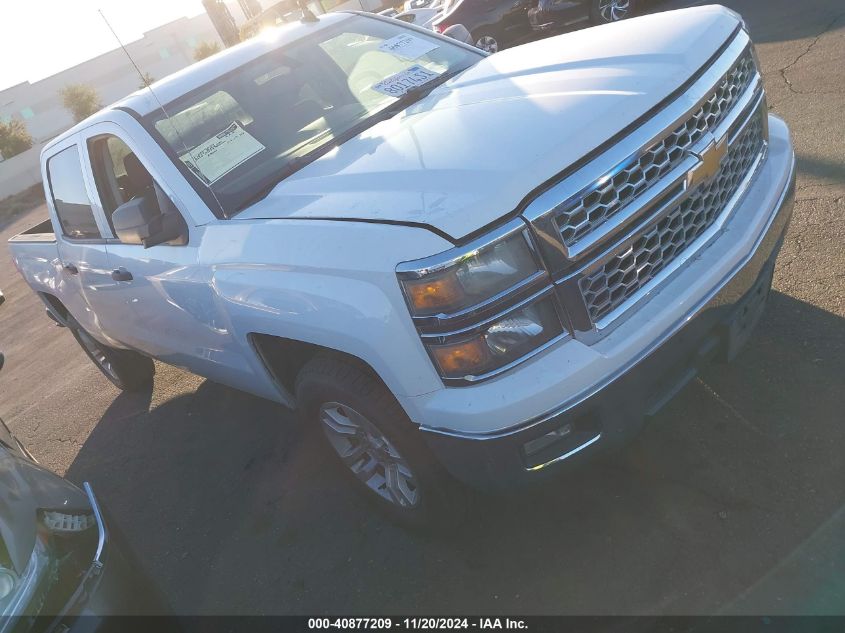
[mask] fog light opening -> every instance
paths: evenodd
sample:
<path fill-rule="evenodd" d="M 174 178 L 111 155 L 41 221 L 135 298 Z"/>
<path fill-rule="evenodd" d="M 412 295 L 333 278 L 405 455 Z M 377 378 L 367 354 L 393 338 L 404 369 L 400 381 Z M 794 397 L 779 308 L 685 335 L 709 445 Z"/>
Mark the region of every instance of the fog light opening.
<path fill-rule="evenodd" d="M 557 441 L 570 435 L 573 431 L 573 425 L 569 423 L 550 432 L 540 437 L 525 443 L 523 448 L 526 456 L 531 456 L 536 454 Z"/>

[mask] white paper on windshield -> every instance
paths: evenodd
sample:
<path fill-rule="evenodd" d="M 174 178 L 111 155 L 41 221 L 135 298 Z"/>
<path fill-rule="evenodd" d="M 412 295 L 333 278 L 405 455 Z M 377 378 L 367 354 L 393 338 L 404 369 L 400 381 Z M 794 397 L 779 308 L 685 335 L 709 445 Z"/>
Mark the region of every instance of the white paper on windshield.
<path fill-rule="evenodd" d="M 386 40 L 377 48 L 383 52 L 394 54 L 406 60 L 415 60 L 424 55 L 440 47 L 434 42 L 419 38 L 407 33 L 403 33 Z"/>
<path fill-rule="evenodd" d="M 211 184 L 266 148 L 242 127 L 239 122 L 235 121 L 225 129 L 180 157 L 185 164 L 207 184 Z"/>
<path fill-rule="evenodd" d="M 439 74 L 419 65 L 414 65 L 406 69 L 384 79 L 371 86 L 372 89 L 383 94 L 394 97 L 401 97 L 410 89 L 424 84 L 439 76 Z"/>

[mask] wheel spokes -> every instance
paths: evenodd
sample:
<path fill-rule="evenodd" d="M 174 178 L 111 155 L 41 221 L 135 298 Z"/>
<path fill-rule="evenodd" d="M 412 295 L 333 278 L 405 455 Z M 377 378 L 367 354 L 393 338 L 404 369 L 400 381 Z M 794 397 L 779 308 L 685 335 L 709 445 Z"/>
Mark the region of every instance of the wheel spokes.
<path fill-rule="evenodd" d="M 395 504 L 406 508 L 415 506 L 419 501 L 419 491 L 411 468 L 388 438 L 368 419 L 352 408 L 338 403 L 326 403 L 320 407 L 319 417 L 323 430 L 330 444 L 343 462 L 361 482 L 383 498 Z"/>

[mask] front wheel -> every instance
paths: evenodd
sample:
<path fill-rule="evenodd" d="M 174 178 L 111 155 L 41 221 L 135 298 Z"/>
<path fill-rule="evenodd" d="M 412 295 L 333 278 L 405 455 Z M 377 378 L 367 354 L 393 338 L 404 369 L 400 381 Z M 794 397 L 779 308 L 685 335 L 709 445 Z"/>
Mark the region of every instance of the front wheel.
<path fill-rule="evenodd" d="M 492 54 L 498 52 L 500 49 L 500 45 L 497 39 L 492 34 L 487 33 L 477 36 L 475 43 L 475 47 Z"/>
<path fill-rule="evenodd" d="M 71 333 L 89 358 L 97 367 L 115 386 L 124 391 L 141 391 L 149 387 L 152 383 L 155 370 L 153 360 L 134 351 L 116 349 L 103 344 L 95 339 L 79 326 L 70 328 Z"/>
<path fill-rule="evenodd" d="M 328 447 L 353 485 L 394 521 L 406 527 L 432 530 L 453 525 L 462 520 L 466 510 L 467 494 L 464 488 L 447 474 L 431 453 L 419 431 L 384 384 L 368 370 L 342 358 L 320 355 L 311 360 L 298 374 L 296 390 L 300 414 L 307 423 L 318 425 Z"/>
<path fill-rule="evenodd" d="M 593 23 L 600 24 L 615 22 L 632 16 L 636 10 L 637 0 L 592 0 L 591 11 L 591 16 Z"/>

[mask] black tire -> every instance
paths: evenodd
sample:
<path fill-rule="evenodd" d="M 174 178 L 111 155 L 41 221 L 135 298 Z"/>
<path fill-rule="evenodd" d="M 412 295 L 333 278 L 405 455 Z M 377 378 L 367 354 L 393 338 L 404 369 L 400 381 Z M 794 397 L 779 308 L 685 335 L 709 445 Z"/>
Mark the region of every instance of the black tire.
<path fill-rule="evenodd" d="M 619 21 L 631 17 L 635 15 L 638 7 L 638 0 L 616 0 L 627 5 L 627 9 L 624 13 L 614 12 L 604 9 L 610 0 L 591 0 L 591 4 L 590 15 L 592 23 L 597 24 L 604 24 Z M 614 13 L 620 17 L 613 18 Z"/>
<path fill-rule="evenodd" d="M 414 425 L 387 387 L 367 368 L 347 359 L 330 355 L 318 355 L 306 364 L 298 374 L 296 385 L 299 412 L 305 422 L 320 427 L 319 434 L 324 440 L 323 445 L 356 489 L 393 521 L 407 528 L 429 531 L 438 531 L 458 525 L 466 518 L 469 499 L 468 490 L 448 474 L 436 459 L 421 436 L 418 427 Z M 412 476 L 417 499 L 412 506 L 403 506 L 382 496 L 388 488 L 386 469 L 382 469 L 384 476 L 384 487 L 379 492 L 353 472 L 352 466 L 346 464 L 333 444 L 322 420 L 323 407 L 337 405 L 362 416 L 384 436 Z M 365 452 L 358 463 L 382 464 Z M 379 470 L 377 465 L 372 470 Z"/>
<path fill-rule="evenodd" d="M 87 332 L 78 326 L 69 328 L 74 337 L 89 358 L 101 372 L 107 378 L 119 389 L 130 392 L 143 391 L 149 388 L 152 384 L 155 370 L 153 360 L 134 351 L 117 349 L 104 345 L 92 337 Z"/>

